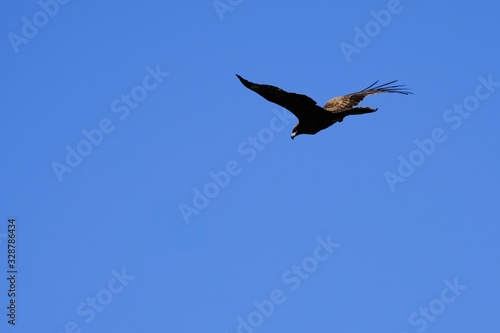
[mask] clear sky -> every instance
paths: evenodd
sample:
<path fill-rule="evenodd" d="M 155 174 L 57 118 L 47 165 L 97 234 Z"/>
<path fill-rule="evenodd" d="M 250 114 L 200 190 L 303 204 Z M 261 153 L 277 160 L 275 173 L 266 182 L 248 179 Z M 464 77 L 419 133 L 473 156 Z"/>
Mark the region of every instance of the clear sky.
<path fill-rule="evenodd" d="M 291 332 L 344 333 L 499 332 L 499 197 L 500 87 L 499 2 L 398 0 L 293 2 L 232 0 L 204 1 L 5 1 L 0 7 L 3 64 L 0 132 L 3 151 L 0 203 L 0 261 L 4 278 L 0 284 L 1 330 L 23 332 L 167 332 L 242 333 Z M 235 73 L 253 82 L 273 84 L 289 91 L 306 94 L 322 105 L 330 98 L 362 89 L 377 80 L 383 83 L 396 79 L 413 91 L 415 95 L 382 94 L 368 97 L 362 104 L 380 109 L 375 113 L 351 117 L 313 136 L 289 137 L 297 119 L 240 84 Z M 7 246 L 9 218 L 16 218 L 15 297 L 8 297 Z M 11 300 L 15 301 L 15 328 L 8 324 Z"/>

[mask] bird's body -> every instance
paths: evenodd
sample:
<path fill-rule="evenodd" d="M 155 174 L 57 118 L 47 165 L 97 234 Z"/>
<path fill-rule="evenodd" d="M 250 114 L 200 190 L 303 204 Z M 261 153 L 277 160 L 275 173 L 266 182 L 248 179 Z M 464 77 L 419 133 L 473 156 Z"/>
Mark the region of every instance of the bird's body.
<path fill-rule="evenodd" d="M 369 107 L 356 107 L 368 95 L 387 92 L 387 93 L 412 94 L 401 85 L 391 85 L 397 81 L 393 81 L 376 87 L 378 81 L 366 88 L 358 92 L 343 96 L 336 97 L 329 100 L 324 107 L 320 107 L 314 100 L 305 95 L 287 92 L 275 86 L 263 84 L 258 84 L 248 81 L 238 75 L 237 76 L 244 86 L 260 95 L 269 101 L 284 107 L 295 115 L 299 121 L 292 131 L 292 139 L 299 134 L 314 134 L 332 125 L 337 122 L 342 122 L 345 116 L 369 113 L 378 111 Z"/>

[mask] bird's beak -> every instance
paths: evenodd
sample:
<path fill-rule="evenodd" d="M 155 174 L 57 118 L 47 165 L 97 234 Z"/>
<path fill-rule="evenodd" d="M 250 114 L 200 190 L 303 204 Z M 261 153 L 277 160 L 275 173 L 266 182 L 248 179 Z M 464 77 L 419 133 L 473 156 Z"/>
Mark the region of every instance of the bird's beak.
<path fill-rule="evenodd" d="M 294 140 L 294 137 L 297 135 L 294 133 L 291 134 L 291 139 Z"/>

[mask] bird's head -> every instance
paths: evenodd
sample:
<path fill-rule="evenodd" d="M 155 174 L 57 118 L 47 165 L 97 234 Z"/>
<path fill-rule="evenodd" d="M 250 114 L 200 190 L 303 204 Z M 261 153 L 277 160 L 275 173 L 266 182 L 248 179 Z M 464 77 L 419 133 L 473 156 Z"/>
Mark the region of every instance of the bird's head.
<path fill-rule="evenodd" d="M 292 140 L 298 135 L 303 133 L 300 130 L 299 124 L 297 124 L 293 129 L 291 134 L 291 138 Z"/>

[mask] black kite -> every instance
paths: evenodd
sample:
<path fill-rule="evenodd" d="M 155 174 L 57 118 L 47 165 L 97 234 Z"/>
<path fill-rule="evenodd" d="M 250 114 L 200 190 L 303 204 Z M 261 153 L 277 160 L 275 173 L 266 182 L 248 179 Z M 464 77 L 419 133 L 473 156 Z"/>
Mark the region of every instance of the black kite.
<path fill-rule="evenodd" d="M 292 131 L 291 138 L 301 134 L 314 134 L 332 125 L 337 122 L 342 122 L 345 116 L 356 115 L 374 112 L 378 110 L 367 107 L 356 107 L 366 96 L 379 93 L 397 93 L 406 95 L 413 94 L 402 85 L 393 85 L 397 80 L 376 86 L 377 82 L 358 92 L 333 98 L 328 101 L 323 108 L 317 105 L 316 101 L 305 95 L 287 92 L 275 86 L 263 84 L 257 84 L 246 80 L 240 76 L 236 75 L 245 87 L 257 93 L 269 101 L 279 105 L 290 111 L 297 117 L 299 121 Z"/>

